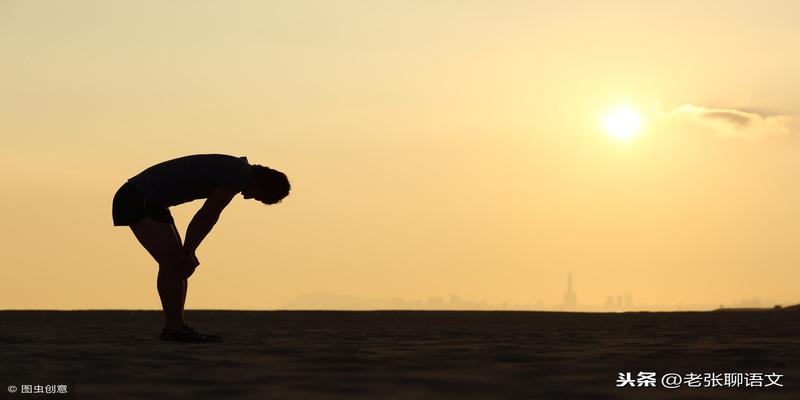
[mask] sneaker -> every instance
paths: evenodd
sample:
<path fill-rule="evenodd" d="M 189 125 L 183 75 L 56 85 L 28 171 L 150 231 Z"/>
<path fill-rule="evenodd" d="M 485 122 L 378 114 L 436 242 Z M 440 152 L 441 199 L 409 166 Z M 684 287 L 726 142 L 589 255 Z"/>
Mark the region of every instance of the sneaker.
<path fill-rule="evenodd" d="M 192 327 L 184 323 L 183 327 L 194 334 L 196 334 L 204 337 L 213 342 L 222 342 L 222 335 L 219 334 L 201 333 L 197 331 Z"/>
<path fill-rule="evenodd" d="M 165 328 L 162 331 L 160 335 L 160 340 L 165 341 L 171 341 L 189 343 L 199 343 L 222 342 L 222 338 L 221 335 L 211 334 L 204 334 L 197 331 L 188 325 L 184 324 L 182 328 L 177 331 L 170 331 Z"/>

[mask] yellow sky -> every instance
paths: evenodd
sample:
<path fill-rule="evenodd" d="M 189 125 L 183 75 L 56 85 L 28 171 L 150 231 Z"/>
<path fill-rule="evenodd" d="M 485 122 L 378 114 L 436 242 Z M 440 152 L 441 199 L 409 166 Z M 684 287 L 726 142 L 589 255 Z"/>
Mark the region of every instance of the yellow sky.
<path fill-rule="evenodd" d="M 191 280 L 187 308 L 280 309 L 297 296 L 320 293 L 378 300 L 459 296 L 479 302 L 552 305 L 561 303 L 567 274 L 573 273 L 579 304 L 603 303 L 608 296 L 631 295 L 637 304 L 732 304 L 755 297 L 783 304 L 798 303 L 800 135 L 800 111 L 799 2 L 662 2 L 400 1 L 188 1 L 182 2 L 0 1 L 0 178 L 0 218 L 0 308 L 160 308 L 155 288 L 156 266 L 128 229 L 111 226 L 111 198 L 124 180 L 156 162 L 192 153 L 228 153 L 287 172 L 294 188 L 289 198 L 270 208 L 237 196 L 198 251 L 201 266 Z M 642 132 L 630 142 L 615 141 L 601 131 L 603 113 L 621 102 L 638 109 L 644 120 Z M 181 233 L 200 201 L 172 208 Z"/>

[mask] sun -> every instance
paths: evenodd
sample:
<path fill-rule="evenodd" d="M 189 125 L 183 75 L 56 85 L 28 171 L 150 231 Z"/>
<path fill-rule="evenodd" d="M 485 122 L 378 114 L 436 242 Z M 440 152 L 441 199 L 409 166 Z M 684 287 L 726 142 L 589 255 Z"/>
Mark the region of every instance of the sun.
<path fill-rule="evenodd" d="M 607 133 L 612 137 L 619 140 L 628 140 L 636 136 L 639 132 L 641 128 L 642 120 L 639 114 L 628 106 L 618 106 L 607 113 L 603 121 L 603 125 Z"/>

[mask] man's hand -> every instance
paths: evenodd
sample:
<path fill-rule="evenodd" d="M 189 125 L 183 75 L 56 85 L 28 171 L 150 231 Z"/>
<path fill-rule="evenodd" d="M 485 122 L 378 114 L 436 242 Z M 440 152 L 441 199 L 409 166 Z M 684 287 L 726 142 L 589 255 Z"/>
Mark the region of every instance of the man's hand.
<path fill-rule="evenodd" d="M 194 272 L 197 267 L 200 263 L 195 254 L 195 251 L 193 250 L 184 249 L 184 254 L 186 262 L 186 266 L 184 278 L 189 278 Z"/>
<path fill-rule="evenodd" d="M 188 251 L 189 250 L 186 251 L 188 260 L 189 260 L 190 266 L 195 267 L 199 266 L 200 263 L 195 254 L 195 251 Z"/>

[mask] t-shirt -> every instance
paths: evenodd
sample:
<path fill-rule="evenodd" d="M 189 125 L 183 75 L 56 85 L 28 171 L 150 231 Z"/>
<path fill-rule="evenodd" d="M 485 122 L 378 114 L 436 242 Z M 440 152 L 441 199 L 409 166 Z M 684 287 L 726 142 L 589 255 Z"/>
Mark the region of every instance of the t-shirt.
<path fill-rule="evenodd" d="M 238 157 L 221 154 L 200 154 L 182 157 L 166 161 L 150 167 L 128 180 L 145 198 L 149 202 L 168 207 L 203 198 L 208 198 L 216 187 L 220 186 L 240 192 L 249 181 L 251 169 L 246 157 Z"/>

